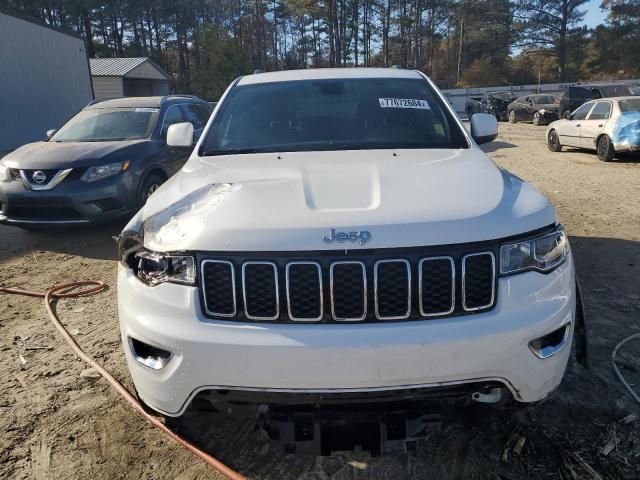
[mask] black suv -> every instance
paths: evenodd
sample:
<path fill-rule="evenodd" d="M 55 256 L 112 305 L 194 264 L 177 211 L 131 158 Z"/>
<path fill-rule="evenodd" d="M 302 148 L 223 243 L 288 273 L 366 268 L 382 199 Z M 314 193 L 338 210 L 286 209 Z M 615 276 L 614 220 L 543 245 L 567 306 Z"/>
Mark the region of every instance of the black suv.
<path fill-rule="evenodd" d="M 193 96 L 172 95 L 163 97 L 133 97 L 93 101 L 55 132 L 49 132 L 46 140 L 25 145 L 4 157 L 0 163 L 0 222 L 28 228 L 54 224 L 69 224 L 111 220 L 133 214 L 159 186 L 181 168 L 193 148 L 169 147 L 166 143 L 167 129 L 174 123 L 191 122 L 194 127 L 194 137 L 199 137 L 212 112 L 208 103 Z"/>
<path fill-rule="evenodd" d="M 616 84 L 600 84 L 594 85 L 584 84 L 572 86 L 560 97 L 560 106 L 559 110 L 560 118 L 568 118 L 573 111 L 589 100 L 603 98 L 640 95 L 640 88 L 634 86 L 629 84 L 618 83 Z"/>

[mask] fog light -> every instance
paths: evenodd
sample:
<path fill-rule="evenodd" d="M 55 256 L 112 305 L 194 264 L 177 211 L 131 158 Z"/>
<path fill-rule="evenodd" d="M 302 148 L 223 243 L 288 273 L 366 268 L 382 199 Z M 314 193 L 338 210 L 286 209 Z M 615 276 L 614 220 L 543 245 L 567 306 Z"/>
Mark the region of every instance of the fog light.
<path fill-rule="evenodd" d="M 568 343 L 571 331 L 571 324 L 567 324 L 544 336 L 531 341 L 529 345 L 530 350 L 539 358 L 543 359 L 551 357 L 562 350 Z"/>
<path fill-rule="evenodd" d="M 133 338 L 129 337 L 129 345 L 134 359 L 143 365 L 154 370 L 160 370 L 166 366 L 172 356 L 171 352 L 149 345 Z"/>

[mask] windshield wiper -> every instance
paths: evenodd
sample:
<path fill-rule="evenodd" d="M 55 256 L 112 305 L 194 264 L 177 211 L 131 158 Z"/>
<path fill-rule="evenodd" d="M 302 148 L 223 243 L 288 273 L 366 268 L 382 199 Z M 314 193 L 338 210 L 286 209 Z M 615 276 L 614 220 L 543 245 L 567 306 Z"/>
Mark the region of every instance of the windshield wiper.
<path fill-rule="evenodd" d="M 253 148 L 236 148 L 238 149 L 218 150 L 205 150 L 200 153 L 201 156 L 215 156 L 228 155 L 241 154 L 264 153 L 269 153 L 269 150 Z"/>

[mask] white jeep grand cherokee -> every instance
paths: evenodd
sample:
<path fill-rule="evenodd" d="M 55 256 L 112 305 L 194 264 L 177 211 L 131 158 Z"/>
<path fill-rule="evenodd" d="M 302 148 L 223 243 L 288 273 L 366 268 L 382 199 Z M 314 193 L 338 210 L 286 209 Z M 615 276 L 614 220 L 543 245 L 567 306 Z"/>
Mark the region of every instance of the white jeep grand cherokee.
<path fill-rule="evenodd" d="M 127 360 L 137 391 L 146 404 L 165 415 L 180 416 L 198 394 L 212 402 L 271 404 L 319 404 L 344 401 L 412 400 L 461 395 L 487 403 L 507 398 L 530 403 L 544 398 L 560 384 L 567 364 L 577 315 L 574 265 L 565 233 L 551 204 L 531 186 L 497 166 L 476 146 L 497 136 L 496 119 L 479 113 L 471 119 L 471 136 L 435 85 L 420 72 L 392 69 L 328 69 L 256 74 L 240 78 L 227 89 L 184 168 L 155 192 L 118 239 L 121 264 L 118 280 L 119 317 Z M 190 124 L 170 126 L 167 142 L 175 146 L 192 146 L 193 130 Z"/>

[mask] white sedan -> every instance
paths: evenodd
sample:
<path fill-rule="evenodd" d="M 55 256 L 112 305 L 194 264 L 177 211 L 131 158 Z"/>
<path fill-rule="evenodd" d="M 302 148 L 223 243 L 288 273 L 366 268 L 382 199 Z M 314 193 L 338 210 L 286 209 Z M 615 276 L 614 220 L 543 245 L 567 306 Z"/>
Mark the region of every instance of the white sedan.
<path fill-rule="evenodd" d="M 597 151 L 598 158 L 603 161 L 611 161 L 618 152 L 640 151 L 640 96 L 628 97 L 605 98 L 587 102 L 577 109 L 566 119 L 561 119 L 550 124 L 547 130 L 547 138 L 548 148 L 554 152 L 560 152 L 563 146 L 586 148 Z"/>

